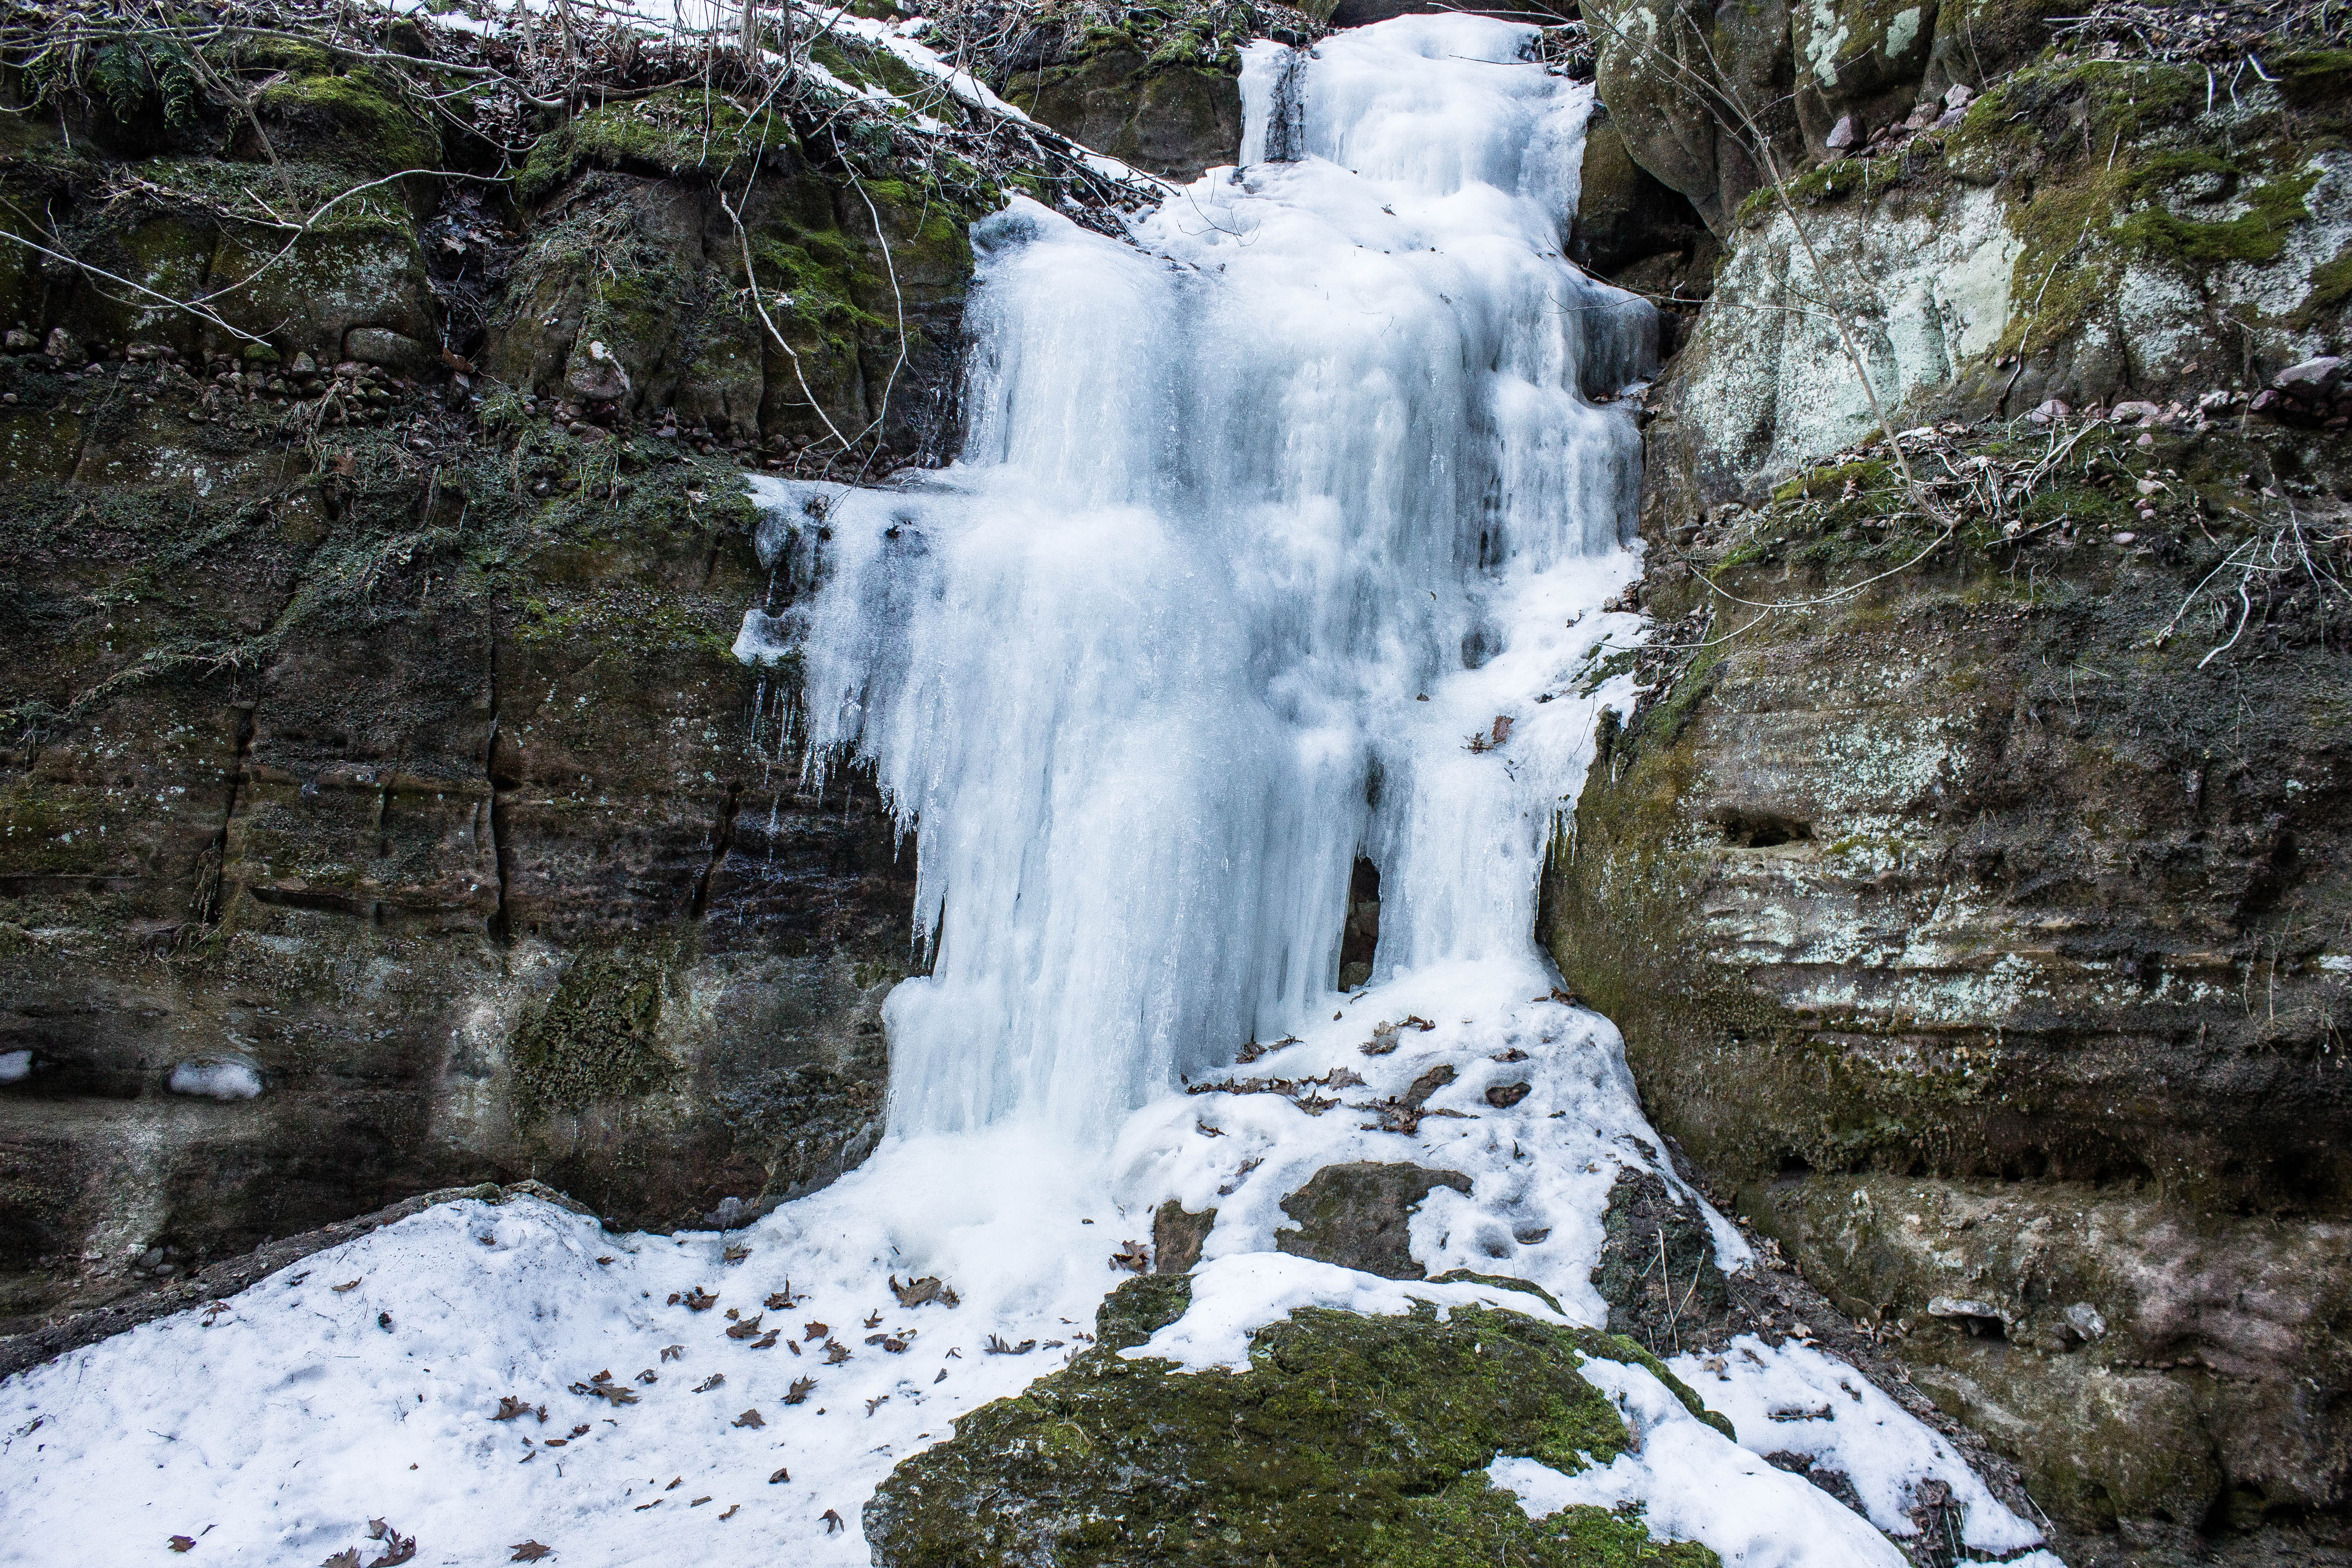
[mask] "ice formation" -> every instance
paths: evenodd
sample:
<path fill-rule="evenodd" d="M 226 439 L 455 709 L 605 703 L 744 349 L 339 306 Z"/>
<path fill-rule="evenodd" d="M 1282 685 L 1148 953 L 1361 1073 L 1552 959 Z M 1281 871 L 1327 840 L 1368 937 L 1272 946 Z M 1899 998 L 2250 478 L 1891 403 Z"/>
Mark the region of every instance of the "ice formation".
<path fill-rule="evenodd" d="M 804 620 L 808 736 L 818 755 L 864 754 L 919 839 L 919 921 L 939 933 L 934 972 L 891 998 L 893 1128 L 946 1131 L 1019 1116 L 1062 1138 L 1103 1136 L 1120 1110 L 1328 1006 L 1356 855 L 1382 873 L 1377 979 L 1447 960 L 1518 956 L 1528 951 L 1538 857 L 1559 802 L 1579 784 L 1595 704 L 1624 694 L 1571 681 L 1584 653 L 1634 621 L 1589 613 L 1639 568 L 1630 540 L 1639 441 L 1629 417 L 1586 401 L 1581 383 L 1617 388 L 1646 363 L 1655 326 L 1645 302 L 1588 280 L 1559 258 L 1589 93 L 1515 59 L 1526 30 L 1477 19 L 1402 23 L 1333 39 L 1302 72 L 1252 69 L 1253 127 L 1294 92 L 1306 157 L 1211 174 L 1114 242 L 1024 199 L 974 228 L 986 262 L 971 310 L 970 430 L 962 461 L 922 487 L 874 492 L 766 480 L 762 496 L 800 531 L 825 531 Z"/>
<path fill-rule="evenodd" d="M 1154 1342 L 1187 1366 L 1233 1359 L 1247 1331 L 1311 1303 L 1394 1312 L 1418 1297 L 1540 1308 L 1519 1292 L 1404 1284 L 1276 1254 L 1283 1198 L 1334 1161 L 1408 1161 L 1469 1178 L 1424 1200 L 1410 1223 L 1416 1261 L 1532 1279 L 1585 1323 L 1606 1315 L 1590 1280 L 1614 1173 L 1660 1163 L 1609 1022 L 1567 1003 L 1531 934 L 1539 855 L 1587 766 L 1597 710 L 1633 696 L 1604 653 L 1641 636 L 1638 617 L 1601 608 L 1633 576 L 1638 435 L 1611 395 L 1645 373 L 1654 328 L 1646 304 L 1587 280 L 1561 258 L 1591 92 L 1527 61 L 1528 27 L 1446 15 L 1406 17 L 1327 38 L 1310 56 L 1258 44 L 1245 61 L 1248 166 L 1213 171 L 1112 240 L 1024 199 L 978 226 L 968 446 L 955 467 L 893 491 L 761 482 L 779 594 L 747 615 L 737 651 L 751 662 L 799 651 L 814 754 L 869 760 L 919 845 L 919 915 L 935 965 L 892 996 L 889 1134 L 860 1170 L 734 1234 L 616 1237 L 549 1203 L 450 1204 L 304 1261 L 210 1311 L 157 1321 L 0 1386 L 1 1563 L 77 1559 L 101 1531 L 108 1562 L 164 1561 L 173 1533 L 224 1562 L 318 1562 L 380 1517 L 421 1538 L 420 1562 L 468 1561 L 535 1539 L 570 1563 L 864 1563 L 860 1506 L 898 1461 L 1072 1355 L 1163 1200 L 1216 1210 L 1192 1310 Z M 1492 1474 L 1538 1512 L 1581 1496 L 1644 1503 L 1654 1530 L 1714 1542 L 1729 1564 L 1891 1563 L 1885 1537 L 1617 1369 L 1638 1452 L 1576 1478 L 1500 1455 Z M 1874 1521 L 1900 1534 L 1907 1484 L 1966 1472 L 1900 1409 L 1882 1400 L 1806 1433 L 1862 1483 Z M 1681 1374 L 1737 1416 L 1836 1363 L 1757 1354 Z M 1365 989 L 1335 991 L 1355 860 L 1381 873 L 1380 943 Z M 2017 1551 L 2036 1538 L 1979 1487 L 1960 1489 L 1971 1547 Z M 900 1306 L 892 1283 L 942 1278 L 961 1300 Z M 1445 1075 L 1409 1118 L 1376 1109 Z M 1717 1219 L 1724 1264 L 1746 1252 Z"/>

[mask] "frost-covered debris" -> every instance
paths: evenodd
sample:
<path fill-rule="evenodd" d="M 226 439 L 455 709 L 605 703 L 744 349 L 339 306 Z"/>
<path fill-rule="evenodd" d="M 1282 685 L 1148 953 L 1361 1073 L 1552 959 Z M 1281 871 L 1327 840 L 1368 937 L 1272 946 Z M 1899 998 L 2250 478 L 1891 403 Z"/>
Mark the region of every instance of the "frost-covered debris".
<path fill-rule="evenodd" d="M 1740 1443 L 1757 1453 L 1802 1458 L 1816 1475 L 1843 1477 L 1871 1522 L 1892 1536 L 1914 1537 L 1923 1529 L 1916 1510 L 1949 1505 L 1959 1511 L 1958 1544 L 1975 1552 L 2006 1555 L 2040 1543 L 2040 1533 L 2000 1504 L 1943 1437 L 1920 1423 L 1853 1368 L 1792 1339 L 1776 1347 L 1753 1335 L 1741 1335 L 1718 1352 L 1678 1355 L 1668 1363 L 1712 1408 L 1730 1416 Z"/>

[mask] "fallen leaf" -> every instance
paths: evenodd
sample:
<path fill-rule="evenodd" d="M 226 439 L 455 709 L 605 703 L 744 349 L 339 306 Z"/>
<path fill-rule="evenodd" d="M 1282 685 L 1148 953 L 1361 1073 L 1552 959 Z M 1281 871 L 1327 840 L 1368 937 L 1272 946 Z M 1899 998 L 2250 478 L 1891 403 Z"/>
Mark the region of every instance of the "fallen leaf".
<path fill-rule="evenodd" d="M 371 1537 L 383 1541 L 386 1548 L 383 1553 L 368 1563 L 365 1568 L 394 1568 L 412 1560 L 417 1552 L 416 1537 L 404 1536 L 383 1520 L 371 1521 Z M 382 1526 L 381 1535 L 377 1533 L 376 1526 Z"/>
<path fill-rule="evenodd" d="M 682 1485 L 683 1479 L 681 1475 L 674 1479 L 663 1490 L 667 1491 L 673 1490 Z"/>
<path fill-rule="evenodd" d="M 500 1396 L 499 1410 L 491 1418 L 495 1421 L 508 1421 L 528 1415 L 538 1415 L 544 1420 L 544 1406 L 535 1406 L 529 1402 L 512 1395 Z"/>
<path fill-rule="evenodd" d="M 356 1548 L 347 1548 L 324 1559 L 320 1568 L 360 1568 L 361 1561 L 360 1553 Z"/>
<path fill-rule="evenodd" d="M 803 1353 L 799 1343 L 787 1340 L 784 1343 L 793 1355 L 797 1356 Z"/>
<path fill-rule="evenodd" d="M 572 1428 L 568 1436 L 572 1438 L 576 1438 L 588 1433 L 593 1429 L 589 1424 L 581 1424 Z"/>
<path fill-rule="evenodd" d="M 554 1549 L 532 1540 L 525 1542 L 513 1544 L 510 1549 L 513 1554 L 509 1561 L 519 1563 L 538 1562 L 551 1555 Z"/>
<path fill-rule="evenodd" d="M 888 1284 L 902 1307 L 909 1310 L 935 1300 L 950 1308 L 959 1306 L 959 1300 L 955 1291 L 937 1277 L 929 1276 L 911 1279 L 902 1286 L 892 1275 Z"/>
<path fill-rule="evenodd" d="M 709 1495 L 690 1500 L 689 1507 L 698 1507 L 708 1503 L 713 1500 Z"/>
<path fill-rule="evenodd" d="M 681 1345 L 671 1345 L 662 1348 L 659 1359 L 664 1363 L 681 1358 L 685 1348 Z"/>
<path fill-rule="evenodd" d="M 633 1511 L 646 1511 L 653 1508 L 659 1506 L 664 1500 L 657 1498 L 646 1505 L 638 1505 L 633 1509 Z"/>
<path fill-rule="evenodd" d="M 790 1479 L 788 1468 L 780 1468 L 768 1478 L 768 1484 L 772 1485 L 789 1482 Z"/>
<path fill-rule="evenodd" d="M 1122 1268 L 1139 1274 L 1147 1270 L 1150 1260 L 1148 1250 L 1138 1241 L 1129 1238 L 1123 1245 L 1122 1249 L 1110 1257 L 1110 1263 L 1115 1268 Z"/>
<path fill-rule="evenodd" d="M 866 1400 L 866 1411 L 870 1420 L 880 1404 L 887 1403 L 891 1396 L 885 1394 Z"/>
<path fill-rule="evenodd" d="M 821 1516 L 827 1525 L 826 1532 L 828 1535 L 837 1531 L 845 1531 L 845 1525 L 835 1510 L 828 1508 Z"/>
<path fill-rule="evenodd" d="M 195 1544 L 194 1539 L 184 1535 L 173 1535 L 169 1538 L 169 1548 L 175 1552 L 184 1553 L 193 1550 Z"/>
<path fill-rule="evenodd" d="M 608 1266 L 616 1261 L 615 1256 L 599 1256 L 595 1260 L 600 1266 Z"/>
<path fill-rule="evenodd" d="M 731 1505 L 729 1509 L 717 1517 L 722 1521 L 732 1518 L 741 1506 L 739 1502 Z"/>
<path fill-rule="evenodd" d="M 694 1311 L 706 1311 L 715 1305 L 719 1298 L 716 1294 L 705 1292 L 698 1286 L 685 1293 L 680 1300 Z"/>
<path fill-rule="evenodd" d="M 852 1358 L 853 1352 L 845 1346 L 835 1341 L 828 1339 L 825 1344 L 825 1364 L 838 1364 Z"/>
<path fill-rule="evenodd" d="M 1035 1348 L 1036 1341 L 1033 1339 L 1022 1341 L 1018 1345 L 1009 1344 L 999 1336 L 992 1332 L 984 1350 L 990 1354 L 1024 1354 Z"/>
<path fill-rule="evenodd" d="M 739 1321 L 725 1331 L 727 1337 L 739 1341 L 755 1337 L 761 1332 L 761 1325 L 764 1312 L 745 1320 Z"/>
<path fill-rule="evenodd" d="M 638 1383 L 649 1385 L 658 1382 L 658 1374 L 654 1369 L 649 1368 L 640 1371 L 635 1379 Z"/>
<path fill-rule="evenodd" d="M 815 1380 L 812 1378 L 803 1378 L 793 1381 L 783 1401 L 786 1405 L 799 1405 L 803 1403 L 815 1385 Z"/>
<path fill-rule="evenodd" d="M 769 1350 L 774 1348 L 780 1337 L 778 1331 L 771 1331 L 747 1348 L 754 1350 Z"/>
<path fill-rule="evenodd" d="M 909 1347 L 908 1339 L 893 1335 L 884 1337 L 881 1341 L 882 1348 L 888 1353 L 905 1353 Z"/>
<path fill-rule="evenodd" d="M 724 1373 L 713 1373 L 706 1380 L 694 1387 L 693 1392 L 698 1394 L 709 1391 L 722 1385 L 725 1381 Z"/>
<path fill-rule="evenodd" d="M 863 1326 L 869 1330 L 877 1327 L 883 1319 L 878 1310 L 870 1315 L 863 1321 Z"/>
<path fill-rule="evenodd" d="M 614 1406 L 640 1403 L 637 1393 L 625 1385 L 604 1382 L 593 1382 L 589 1384 L 573 1384 L 570 1391 L 577 1394 L 604 1397 Z"/>
<path fill-rule="evenodd" d="M 737 1243 L 727 1246 L 722 1251 L 722 1260 L 730 1264 L 738 1264 L 748 1258 L 751 1254 L 751 1248 L 746 1245 Z"/>
<path fill-rule="evenodd" d="M 731 1425 L 740 1428 L 760 1428 L 765 1426 L 764 1419 L 756 1408 L 751 1408 L 742 1413 Z"/>
<path fill-rule="evenodd" d="M 571 1438 L 555 1438 L 546 1440 L 545 1447 L 562 1447 L 567 1446 Z"/>
<path fill-rule="evenodd" d="M 813 1341 L 825 1338 L 830 1332 L 828 1326 L 822 1322 L 809 1322 L 804 1325 L 803 1341 Z"/>

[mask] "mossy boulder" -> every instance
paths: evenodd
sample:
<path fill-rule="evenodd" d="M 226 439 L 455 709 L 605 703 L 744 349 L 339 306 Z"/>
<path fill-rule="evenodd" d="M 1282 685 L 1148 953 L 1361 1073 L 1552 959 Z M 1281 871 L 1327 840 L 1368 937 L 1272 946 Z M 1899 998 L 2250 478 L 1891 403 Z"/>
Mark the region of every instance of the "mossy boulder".
<path fill-rule="evenodd" d="M 1195 179 L 1208 167 L 1238 160 L 1243 110 L 1236 76 L 1202 62 L 1191 50 L 1163 50 L 1148 56 L 1121 38 L 1072 61 L 1012 76 L 1005 83 L 1004 93 L 1025 110 L 1074 139 L 1148 171 L 1181 180 Z"/>
<path fill-rule="evenodd" d="M 1497 1560 L 1561 1568 L 1655 1563 L 1692 1568 L 1719 1561 L 1697 1543 L 1654 1544 L 1640 1517 L 1580 1506 L 1533 1521 L 1482 1473 L 1498 1457 L 1528 1457 L 1570 1474 L 1625 1452 L 1633 1441 L 1612 1402 L 1577 1371 L 1589 1358 L 1644 1365 L 1702 1415 L 1696 1397 L 1633 1342 L 1590 1330 L 1549 1326 L 1509 1311 L 1469 1309 L 1381 1318 L 1310 1309 L 1257 1332 L 1247 1372 L 1182 1373 L 1168 1361 L 1119 1355 L 1183 1312 L 1192 1297 L 1189 1276 L 1153 1276 L 1128 1282 L 1097 1312 L 1096 1344 L 1056 1374 L 958 1422 L 956 1437 L 901 1465 L 866 1507 L 865 1531 L 882 1568 L 1107 1568 L 1181 1562 L 1244 1568 L 1329 1562 L 1364 1568 L 1468 1568 Z"/>

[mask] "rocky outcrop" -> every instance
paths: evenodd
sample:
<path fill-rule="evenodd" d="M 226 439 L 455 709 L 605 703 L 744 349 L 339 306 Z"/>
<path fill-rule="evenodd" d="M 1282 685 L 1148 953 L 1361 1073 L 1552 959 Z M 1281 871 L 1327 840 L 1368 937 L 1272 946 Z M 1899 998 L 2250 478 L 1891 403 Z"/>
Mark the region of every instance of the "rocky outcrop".
<path fill-rule="evenodd" d="M 438 132 L 417 90 L 467 37 L 398 22 L 397 68 L 324 47 L 233 40 L 213 65 L 269 84 L 247 115 L 181 89 L 173 56 L 142 53 L 153 90 L 109 98 L 16 71 L 5 86 L 43 111 L 0 118 L 0 176 L 17 239 L 0 251 L 0 1321 L 91 1304 L 441 1184 L 540 1176 L 628 1225 L 729 1223 L 854 1164 L 877 1131 L 884 1064 L 878 1000 L 909 967 L 910 847 L 856 778 L 814 787 L 789 737 L 792 687 L 729 656 L 746 607 L 782 608 L 796 586 L 760 565 L 741 470 L 876 472 L 949 445 L 969 216 L 1002 200 L 992 167 L 1018 166 L 1048 200 L 1069 189 L 1049 153 L 993 121 L 926 132 L 872 97 L 849 110 L 801 97 L 752 117 L 726 93 L 667 89 L 661 60 L 602 64 L 656 82 L 521 129 L 511 201 L 469 175 L 479 144 Z M 837 39 L 824 46 L 836 81 L 905 85 L 896 57 Z M 953 133 L 961 161 L 916 159 L 910 136 Z M 480 136 L 518 135 L 482 93 Z M 289 238 L 281 214 L 325 211 Z"/>
<path fill-rule="evenodd" d="M 1650 1114 L 1938 1404 L 2016 1458 L 2074 1563 L 2257 1561 L 2323 1552 L 2341 1532 L 2352 1431 L 2343 1425 L 2348 1084 L 2341 1070 L 2352 875 L 2344 689 L 2352 487 L 2327 357 L 2344 347 L 2342 253 L 2352 237 L 2332 55 L 2268 45 L 2265 84 L 2208 95 L 2196 17 L 2171 58 L 2136 58 L 2095 31 L 2039 55 L 2041 22 L 2011 18 L 1979 68 L 1953 40 L 1988 18 L 1945 6 L 1893 51 L 1894 16 L 1797 16 L 1750 48 L 1713 24 L 1725 71 L 1760 83 L 1807 74 L 1776 142 L 1791 173 L 1786 199 L 1669 115 L 1654 53 L 1602 64 L 1601 90 L 1634 158 L 1695 203 L 1728 247 L 1707 308 L 1654 395 L 1643 521 L 1655 638 L 1635 659 L 1648 691 L 1602 750 L 1547 881 L 1545 934 L 1576 990 L 1619 1023 Z M 1843 346 L 1848 333 L 1905 435 L 1906 479 Z"/>
<path fill-rule="evenodd" d="M 1167 1361 L 1121 1356 L 1183 1312 L 1192 1290 L 1187 1275 L 1130 1280 L 1098 1310 L 1095 1342 L 1062 1371 L 959 1422 L 955 1436 L 903 1463 L 866 1505 L 864 1524 L 877 1563 L 901 1568 L 1040 1563 L 1144 1564 L 1178 1561 L 1235 1565 L 1327 1560 L 1428 1568 L 1464 1562 L 1463 1540 L 1530 1563 L 1715 1563 L 1716 1554 L 1695 1542 L 1653 1543 L 1639 1519 L 1581 1505 L 1534 1521 L 1482 1473 L 1497 1456 L 1526 1456 L 1570 1474 L 1609 1461 L 1632 1445 L 1622 1415 L 1577 1368 L 1584 1357 L 1643 1365 L 1667 1384 L 1694 1414 L 1723 1426 L 1663 1364 L 1629 1342 L 1588 1330 L 1553 1328 L 1508 1311 L 1469 1307 L 1385 1319 L 1310 1308 L 1255 1333 L 1248 1371 L 1184 1373 Z"/>
<path fill-rule="evenodd" d="M 939 24 L 961 58 L 971 58 L 989 83 L 1014 106 L 1071 139 L 1153 174 L 1189 183 L 1212 167 L 1238 162 L 1243 125 L 1240 47 L 1255 38 L 1272 37 L 1297 47 L 1323 31 L 1308 10 L 1252 0 L 1190 0 L 1175 5 L 1139 7 L 1092 0 L 1057 0 L 1044 4 L 1009 3 L 954 10 Z"/>

